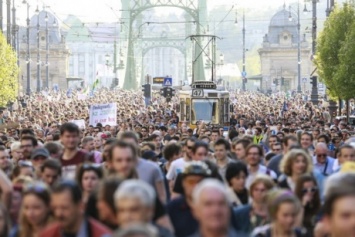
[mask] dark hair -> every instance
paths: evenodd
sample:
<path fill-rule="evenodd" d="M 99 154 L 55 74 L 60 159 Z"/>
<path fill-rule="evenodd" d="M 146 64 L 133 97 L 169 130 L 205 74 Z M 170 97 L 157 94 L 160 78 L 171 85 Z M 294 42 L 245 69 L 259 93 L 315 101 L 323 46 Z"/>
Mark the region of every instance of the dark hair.
<path fill-rule="evenodd" d="M 113 152 L 115 148 L 129 148 L 132 152 L 134 160 L 135 159 L 137 158 L 138 154 L 137 148 L 133 145 L 129 143 L 122 141 L 118 141 L 112 144 L 108 152 L 108 158 L 111 162 L 112 160 Z"/>
<path fill-rule="evenodd" d="M 61 175 L 61 164 L 58 160 L 54 159 L 53 159 L 49 158 L 51 159 L 46 159 L 43 163 L 40 169 L 42 173 L 47 168 L 54 170 L 56 170 L 57 171 L 59 176 Z"/>
<path fill-rule="evenodd" d="M 60 135 L 62 135 L 66 132 L 73 133 L 75 133 L 79 135 L 80 134 L 80 130 L 78 126 L 76 124 L 72 123 L 64 123 L 64 124 L 60 126 Z"/>
<path fill-rule="evenodd" d="M 111 145 L 115 143 L 116 141 L 117 143 L 117 139 L 115 138 L 110 138 L 106 140 L 105 143 L 105 147 L 107 145 Z"/>
<path fill-rule="evenodd" d="M 225 149 L 229 151 L 231 147 L 230 148 L 230 143 L 225 139 L 221 138 L 219 139 L 215 142 L 214 147 L 221 145 L 222 145 L 226 148 Z"/>
<path fill-rule="evenodd" d="M 137 137 L 136 133 L 132 132 L 128 131 L 130 132 L 125 132 L 120 135 L 120 140 L 131 139 L 133 139 L 135 142 L 137 146 L 139 142 Z"/>
<path fill-rule="evenodd" d="M 303 187 L 304 183 L 308 182 L 312 182 L 314 183 L 316 187 L 318 186 L 317 183 L 316 179 L 311 175 L 307 174 L 303 174 L 305 175 L 301 175 L 297 180 L 295 188 L 295 195 L 300 199 L 298 200 L 303 200 L 304 193 L 303 192 Z M 321 206 L 321 203 L 319 189 L 317 188 L 317 189 L 314 194 L 312 203 L 310 203 L 307 215 L 310 214 L 313 216 L 314 215 L 318 214 L 319 210 Z"/>
<path fill-rule="evenodd" d="M 53 138 L 53 141 L 59 141 L 60 139 L 60 133 L 56 132 L 52 134 Z"/>
<path fill-rule="evenodd" d="M 265 157 L 266 162 L 267 161 L 271 160 L 275 155 L 276 157 L 276 154 L 271 152 L 272 153 L 268 153 Z"/>
<path fill-rule="evenodd" d="M 79 185 L 81 189 L 83 189 L 82 184 L 82 178 L 85 172 L 89 171 L 93 171 L 98 177 L 99 181 L 103 176 L 103 173 L 102 168 L 95 164 L 89 163 L 84 163 L 78 167 L 77 170 L 76 176 L 76 180 Z"/>
<path fill-rule="evenodd" d="M 208 144 L 202 141 L 197 141 L 194 145 L 191 150 L 194 155 L 198 149 L 198 148 L 202 147 L 206 149 L 207 153 L 209 151 L 209 147 Z"/>
<path fill-rule="evenodd" d="M 143 142 L 141 146 L 144 147 L 142 146 L 147 146 L 151 149 L 149 150 L 155 151 L 156 147 L 154 143 L 150 142 Z"/>
<path fill-rule="evenodd" d="M 280 138 L 276 135 L 271 135 L 268 140 L 270 140 L 270 138 L 276 138 L 278 143 L 279 141 L 280 143 Z"/>
<path fill-rule="evenodd" d="M 114 198 L 114 194 L 115 192 L 122 182 L 122 180 L 116 177 L 109 177 L 111 178 L 104 179 L 99 185 L 97 196 L 97 198 L 98 200 L 103 199 L 103 200 L 110 208 L 115 214 L 116 212 L 116 210 Z"/>
<path fill-rule="evenodd" d="M 74 204 L 78 205 L 79 204 L 82 202 L 82 193 L 80 187 L 78 183 L 72 180 L 66 180 L 60 182 L 53 187 L 52 192 L 54 194 L 59 194 L 69 190 L 71 197 L 71 198 Z"/>
<path fill-rule="evenodd" d="M 163 150 L 163 155 L 166 160 L 170 161 L 171 158 L 175 155 L 180 154 L 181 150 L 181 146 L 175 143 L 171 143 L 166 146 L 165 147 Z"/>
<path fill-rule="evenodd" d="M 324 134 L 322 134 L 318 136 L 317 139 L 318 140 L 322 138 L 325 140 L 325 141 L 327 145 L 330 141 L 330 138 L 326 135 Z"/>
<path fill-rule="evenodd" d="M 257 148 L 258 152 L 261 157 L 263 156 L 263 149 L 260 145 L 254 144 L 249 145 L 246 149 L 246 154 L 248 154 L 251 149 L 256 148 Z"/>
<path fill-rule="evenodd" d="M 346 144 L 342 145 L 341 147 L 339 147 L 337 152 L 339 152 L 336 154 L 341 155 L 341 153 L 343 150 L 344 149 L 350 149 L 354 150 L 354 147 L 353 146 L 348 144 Z"/>
<path fill-rule="evenodd" d="M 241 139 L 237 141 L 236 140 L 235 146 L 239 144 L 243 144 L 242 145 L 244 148 L 245 149 L 251 144 L 250 140 L 246 139 Z"/>
<path fill-rule="evenodd" d="M 22 137 L 21 140 L 21 141 L 24 140 L 31 140 L 32 144 L 32 146 L 36 147 L 38 144 L 38 143 L 37 139 L 33 136 L 26 135 Z"/>
<path fill-rule="evenodd" d="M 35 137 L 35 134 L 33 129 L 25 128 L 21 130 L 20 138 L 21 137 L 24 135 L 26 135 L 27 137 L 27 135 Z"/>
<path fill-rule="evenodd" d="M 235 138 L 239 136 L 239 133 L 234 129 L 233 129 L 229 131 L 228 136 L 229 140 L 231 140 L 231 141 Z"/>
<path fill-rule="evenodd" d="M 248 176 L 248 172 L 247 167 L 243 162 L 237 161 L 238 162 L 233 162 L 228 164 L 226 170 L 225 176 L 226 180 L 230 186 L 231 184 L 231 179 L 235 177 L 240 175 L 241 172 L 244 172 L 246 176 Z"/>
<path fill-rule="evenodd" d="M 58 154 L 61 150 L 62 149 L 61 145 L 56 142 L 49 142 L 45 144 L 44 143 L 44 148 L 47 149 L 51 156 L 53 154 Z"/>
<path fill-rule="evenodd" d="M 161 126 L 159 129 L 159 130 L 167 132 L 167 128 L 165 126 Z"/>
<path fill-rule="evenodd" d="M 301 137 L 305 135 L 308 135 L 311 139 L 312 142 L 313 140 L 314 139 L 312 134 L 307 132 L 303 132 L 301 135 Z"/>
<path fill-rule="evenodd" d="M 283 144 L 285 144 L 283 145 L 287 147 L 288 145 L 288 141 L 291 140 L 295 142 L 299 142 L 297 138 L 298 137 L 296 137 L 293 135 L 287 135 L 289 136 L 285 136 L 282 141 Z"/>

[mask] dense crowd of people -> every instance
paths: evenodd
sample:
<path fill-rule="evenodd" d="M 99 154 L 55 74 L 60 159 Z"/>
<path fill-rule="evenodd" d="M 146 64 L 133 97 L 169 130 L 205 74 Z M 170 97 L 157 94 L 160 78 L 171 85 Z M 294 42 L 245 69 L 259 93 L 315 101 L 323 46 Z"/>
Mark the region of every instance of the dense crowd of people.
<path fill-rule="evenodd" d="M 301 95 L 280 93 L 269 96 L 258 93 L 242 92 L 231 92 L 231 101 L 233 108 L 228 131 L 221 125 L 212 125 L 202 120 L 194 127 L 179 119 L 177 97 L 168 103 L 158 96 L 146 107 L 141 93 L 117 89 L 112 91 L 100 90 L 84 99 L 75 92 L 69 93 L 49 91 L 32 95 L 14 103 L 11 107 L 0 109 L 0 237 L 99 237 L 108 236 L 131 237 L 242 237 L 246 236 L 267 237 L 355 237 L 355 163 L 355 150 L 354 127 L 344 119 L 335 117 L 329 112 L 327 101 L 322 101 L 315 105 L 305 100 Z M 89 124 L 89 109 L 92 105 L 117 102 L 117 125 Z M 85 120 L 85 126 L 78 126 L 73 120 Z"/>

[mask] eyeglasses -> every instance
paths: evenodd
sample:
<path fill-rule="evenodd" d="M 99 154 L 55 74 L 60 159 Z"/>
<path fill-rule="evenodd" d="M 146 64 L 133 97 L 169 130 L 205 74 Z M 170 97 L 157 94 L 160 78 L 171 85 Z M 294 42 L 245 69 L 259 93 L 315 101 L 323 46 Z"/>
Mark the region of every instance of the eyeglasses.
<path fill-rule="evenodd" d="M 311 188 L 306 188 L 302 189 L 302 191 L 304 194 L 307 193 L 314 193 L 319 189 L 317 187 L 313 187 Z"/>
<path fill-rule="evenodd" d="M 317 154 L 317 157 L 327 157 L 327 154 Z"/>
<path fill-rule="evenodd" d="M 193 146 L 187 146 L 187 148 L 191 150 L 192 148 L 193 150 Z"/>

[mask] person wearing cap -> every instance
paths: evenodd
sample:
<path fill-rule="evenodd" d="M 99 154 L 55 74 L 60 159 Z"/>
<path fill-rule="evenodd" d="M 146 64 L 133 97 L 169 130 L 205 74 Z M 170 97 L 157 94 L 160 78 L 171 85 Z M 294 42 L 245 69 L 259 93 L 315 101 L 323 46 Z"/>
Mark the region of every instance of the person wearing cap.
<path fill-rule="evenodd" d="M 31 161 L 36 172 L 38 175 L 40 172 L 40 168 L 45 161 L 46 160 L 50 157 L 48 150 L 42 147 L 41 147 L 33 150 L 31 154 Z"/>
<path fill-rule="evenodd" d="M 184 195 L 170 201 L 167 206 L 167 210 L 170 218 L 175 230 L 176 237 L 185 237 L 194 234 L 198 229 L 198 222 L 194 217 L 192 213 L 192 194 L 194 189 L 199 182 L 206 178 L 211 176 L 211 171 L 205 163 L 201 161 L 192 161 L 187 163 L 182 173 L 182 181 L 183 191 Z"/>

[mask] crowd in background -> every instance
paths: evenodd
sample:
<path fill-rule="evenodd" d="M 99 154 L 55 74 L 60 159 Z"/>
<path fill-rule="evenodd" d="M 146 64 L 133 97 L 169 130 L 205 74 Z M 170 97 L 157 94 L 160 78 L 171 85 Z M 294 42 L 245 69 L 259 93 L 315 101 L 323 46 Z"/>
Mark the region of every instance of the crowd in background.
<path fill-rule="evenodd" d="M 177 97 L 167 104 L 162 98 L 156 98 L 146 107 L 141 93 L 117 89 L 113 91 L 101 90 L 86 98 L 79 98 L 76 92 L 44 92 L 27 97 L 0 111 L 0 237 L 14 236 L 23 237 L 51 236 L 70 237 L 74 236 L 169 237 L 233 237 L 237 236 L 310 237 L 348 237 L 355 236 L 355 210 L 352 204 L 355 200 L 355 152 L 354 127 L 344 119 L 335 117 L 329 112 L 327 101 L 322 101 L 315 105 L 307 101 L 300 95 L 275 94 L 268 96 L 259 93 L 237 92 L 230 93 L 233 110 L 228 131 L 221 125 L 213 125 L 201 120 L 194 128 L 179 118 Z M 117 127 L 101 124 L 89 125 L 89 109 L 91 105 L 117 102 Z M 74 124 L 72 120 L 85 120 L 85 127 Z"/>

